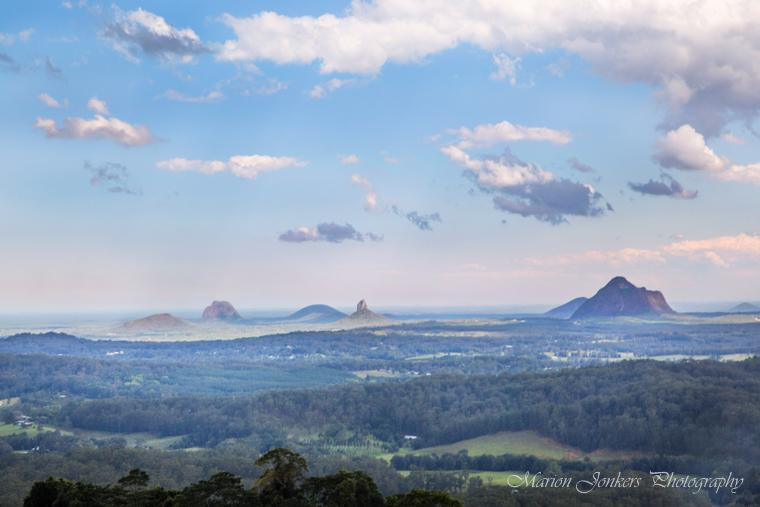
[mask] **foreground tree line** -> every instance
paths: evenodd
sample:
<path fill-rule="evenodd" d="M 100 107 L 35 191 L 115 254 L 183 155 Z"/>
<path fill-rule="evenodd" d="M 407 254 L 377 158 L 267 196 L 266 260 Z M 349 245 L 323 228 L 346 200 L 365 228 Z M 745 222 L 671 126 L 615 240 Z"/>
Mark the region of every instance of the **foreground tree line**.
<path fill-rule="evenodd" d="M 217 472 L 208 479 L 197 482 L 182 489 L 169 489 L 149 486 L 150 476 L 141 469 L 133 469 L 114 484 L 105 486 L 53 478 L 35 483 L 23 503 L 24 507 L 71 507 L 78 506 L 111 507 L 131 506 L 138 507 L 345 507 L 479 507 L 566 506 L 587 505 L 604 506 L 627 505 L 632 507 L 656 505 L 666 507 L 682 505 L 686 497 L 680 492 L 648 488 L 599 490 L 589 497 L 568 489 L 563 490 L 485 486 L 480 480 L 471 480 L 468 488 L 455 497 L 447 492 L 418 489 L 383 497 L 371 476 L 362 471 L 342 471 L 324 476 L 307 476 L 308 464 L 301 455 L 285 448 L 278 448 L 269 451 L 257 459 L 255 464 L 264 470 L 249 489 L 245 487 L 240 477 L 227 472 Z M 709 506 L 709 500 L 704 495 L 688 498 L 690 505 Z"/>
<path fill-rule="evenodd" d="M 256 460 L 256 465 L 265 469 L 252 488 L 245 488 L 240 477 L 227 472 L 218 472 L 208 479 L 200 481 L 181 490 L 173 490 L 149 486 L 150 476 L 140 469 L 133 469 L 114 485 L 103 486 L 52 478 L 35 483 L 24 501 L 24 507 L 81 506 L 139 506 L 143 507 L 196 506 L 284 506 L 292 507 L 321 506 L 411 507 L 416 506 L 458 507 L 462 503 L 443 492 L 416 490 L 384 498 L 371 477 L 361 471 L 343 471 L 322 477 L 305 477 L 308 467 L 305 458 L 288 449 L 278 448 L 269 451 Z"/>

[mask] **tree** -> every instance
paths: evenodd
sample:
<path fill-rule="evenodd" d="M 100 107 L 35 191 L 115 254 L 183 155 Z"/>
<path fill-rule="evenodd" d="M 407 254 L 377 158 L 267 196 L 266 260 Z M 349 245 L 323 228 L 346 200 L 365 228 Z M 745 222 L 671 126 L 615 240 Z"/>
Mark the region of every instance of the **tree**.
<path fill-rule="evenodd" d="M 295 499 L 299 496 L 299 489 L 308 468 L 306 460 L 300 454 L 285 448 L 277 448 L 269 451 L 256 460 L 256 465 L 267 468 L 254 484 L 254 488 L 262 499 L 266 499 L 268 503 L 277 505 L 286 500 Z"/>
<path fill-rule="evenodd" d="M 123 487 L 131 490 L 145 488 L 147 485 L 150 479 L 149 475 L 141 469 L 136 468 L 129 471 L 127 475 L 118 480 L 118 484 Z"/>
<path fill-rule="evenodd" d="M 383 507 L 385 504 L 384 500 L 372 478 L 362 471 L 349 472 L 341 471 L 337 473 L 322 477 L 310 477 L 305 482 L 303 488 L 305 498 L 309 505 L 316 505 L 324 507 L 352 507 L 356 506 L 371 507 Z"/>

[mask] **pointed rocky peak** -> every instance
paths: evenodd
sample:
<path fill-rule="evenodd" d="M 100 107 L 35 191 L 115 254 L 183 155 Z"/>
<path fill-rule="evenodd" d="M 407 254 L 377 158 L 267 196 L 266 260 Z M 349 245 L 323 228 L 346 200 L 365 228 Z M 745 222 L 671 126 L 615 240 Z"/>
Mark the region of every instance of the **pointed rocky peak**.
<path fill-rule="evenodd" d="M 635 285 L 628 281 L 625 277 L 621 276 L 616 276 L 609 281 L 602 289 L 615 289 L 619 290 L 628 289 L 636 289 Z"/>
<path fill-rule="evenodd" d="M 387 321 L 388 318 L 369 309 L 367 302 L 363 299 L 358 302 L 356 312 L 347 317 L 347 320 L 353 321 L 366 322 L 379 323 Z"/>

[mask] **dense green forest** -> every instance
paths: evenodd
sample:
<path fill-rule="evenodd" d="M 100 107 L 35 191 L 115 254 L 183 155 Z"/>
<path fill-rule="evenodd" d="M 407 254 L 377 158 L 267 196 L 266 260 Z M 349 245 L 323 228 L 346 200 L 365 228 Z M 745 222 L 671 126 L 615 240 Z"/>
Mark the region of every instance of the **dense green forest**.
<path fill-rule="evenodd" d="M 324 433 L 343 427 L 372 436 L 380 440 L 400 445 L 405 434 L 418 436 L 413 445 L 421 447 L 447 443 L 505 430 L 532 430 L 587 451 L 603 448 L 674 454 L 740 456 L 753 464 L 760 461 L 760 358 L 736 363 L 702 362 L 665 363 L 650 361 L 626 362 L 604 366 L 561 370 L 547 373 L 488 376 L 445 376 L 398 383 L 359 384 L 320 390 L 275 391 L 248 398 L 171 398 L 155 400 L 114 399 L 67 403 L 46 417 L 56 425 L 120 433 L 149 432 L 161 435 L 185 435 L 184 446 L 213 446 L 231 438 L 249 438 L 266 448 L 270 439 L 279 444 L 293 431 Z"/>
<path fill-rule="evenodd" d="M 462 507 L 557 505 L 586 505 L 607 506 L 625 505 L 634 506 L 680 506 L 688 499 L 691 505 L 710 505 L 706 495 L 688 498 L 689 492 L 654 488 L 642 481 L 643 487 L 599 489 L 591 498 L 570 487 L 559 489 L 522 487 L 517 489 L 487 486 L 475 478 L 454 493 L 432 490 L 429 486 L 424 489 L 413 487 L 406 491 L 384 496 L 371 476 L 360 470 L 342 470 L 326 475 L 308 475 L 309 464 L 303 457 L 289 449 L 275 448 L 260 456 L 254 463 L 261 472 L 248 488 L 242 478 L 230 472 L 219 472 L 177 490 L 150 484 L 150 475 L 142 469 L 133 468 L 114 484 L 101 485 L 85 482 L 50 478 L 34 483 L 24 500 L 23 507 L 43 507 L 71 505 L 96 505 L 104 507 L 131 505 L 147 507 L 160 506 L 205 506 L 372 507 Z M 568 476 L 571 481 L 593 480 L 592 475 L 579 473 Z M 741 495 L 742 500 L 753 501 L 749 493 Z M 645 477 L 627 471 L 626 477 Z"/>

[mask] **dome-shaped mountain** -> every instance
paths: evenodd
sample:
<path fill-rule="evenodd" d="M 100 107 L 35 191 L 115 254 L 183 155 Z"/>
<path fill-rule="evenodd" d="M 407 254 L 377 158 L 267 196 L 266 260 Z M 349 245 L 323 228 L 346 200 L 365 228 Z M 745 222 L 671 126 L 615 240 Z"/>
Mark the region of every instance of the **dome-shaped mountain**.
<path fill-rule="evenodd" d="M 231 321 L 240 320 L 241 317 L 232 304 L 226 301 L 213 301 L 211 305 L 207 306 L 202 313 L 202 320 L 220 320 Z"/>
<path fill-rule="evenodd" d="M 573 314 L 571 318 L 575 319 L 656 314 L 671 314 L 675 313 L 668 304 L 660 291 L 650 291 L 643 287 L 637 287 L 622 276 L 618 276 L 611 280 L 591 298 L 581 305 Z"/>
<path fill-rule="evenodd" d="M 315 304 L 304 307 L 288 316 L 286 319 L 290 321 L 294 321 L 314 323 L 324 323 L 335 322 L 348 316 L 346 314 L 328 305 L 320 304 Z"/>
<path fill-rule="evenodd" d="M 152 315 L 142 318 L 129 321 L 123 324 L 122 328 L 125 329 L 135 331 L 143 331 L 164 330 L 182 328 L 190 325 L 186 322 L 168 313 L 161 313 Z"/>
<path fill-rule="evenodd" d="M 745 302 L 735 306 L 730 309 L 729 312 L 734 313 L 760 313 L 760 307 L 756 305 L 749 303 Z"/>

